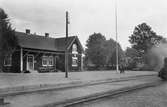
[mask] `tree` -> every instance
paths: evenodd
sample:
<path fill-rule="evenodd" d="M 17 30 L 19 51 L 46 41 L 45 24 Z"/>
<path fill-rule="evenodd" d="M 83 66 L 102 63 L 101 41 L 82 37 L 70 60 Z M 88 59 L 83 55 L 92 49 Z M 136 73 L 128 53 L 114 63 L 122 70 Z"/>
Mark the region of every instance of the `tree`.
<path fill-rule="evenodd" d="M 111 59 L 113 55 L 113 54 L 116 50 L 116 42 L 112 39 L 108 40 L 105 42 L 105 44 L 106 58 L 106 61 L 107 65 L 111 65 L 112 63 L 111 64 Z"/>
<path fill-rule="evenodd" d="M 141 61 L 139 62 L 135 62 L 139 64 L 141 63 L 144 64 L 144 70 L 146 67 L 146 69 L 150 68 L 149 65 L 150 60 L 149 59 L 147 54 L 149 53 L 150 49 L 153 49 L 151 48 L 157 45 L 161 42 L 162 42 L 163 38 L 163 37 L 158 35 L 154 32 L 150 26 L 145 23 L 141 23 L 143 24 L 140 24 L 134 28 L 133 34 L 129 37 L 129 41 L 132 45 L 132 48 L 136 49 L 139 53 L 139 57 L 137 57 L 141 59 L 136 61 Z"/>
<path fill-rule="evenodd" d="M 143 24 L 140 24 L 137 26 L 135 28 L 132 35 L 129 37 L 129 41 L 132 45 L 132 49 L 133 48 L 139 51 L 141 55 L 145 53 L 147 53 L 148 50 L 152 48 L 155 44 L 159 43 L 159 42 L 162 38 L 162 37 L 157 35 L 151 28 L 150 26 L 145 23 L 141 23 Z"/>
<path fill-rule="evenodd" d="M 18 45 L 17 39 L 15 35 L 15 30 L 13 29 L 12 28 L 8 18 L 8 16 L 4 11 L 3 9 L 0 9 L 0 69 L 2 72 L 2 68 L 4 57 L 4 55 L 8 55 L 14 52 L 14 51 Z"/>
<path fill-rule="evenodd" d="M 104 44 L 106 40 L 105 36 L 104 36 L 100 33 L 95 33 L 91 35 L 90 35 L 88 40 L 87 41 L 86 45 L 87 49 L 86 50 L 86 54 L 85 56 L 87 60 L 87 62 L 92 62 L 97 68 L 105 65 L 106 59 L 105 49 Z"/>
<path fill-rule="evenodd" d="M 130 69 L 135 68 L 138 62 L 141 62 L 139 61 L 140 59 L 140 55 L 138 51 L 136 49 L 128 47 L 125 52 L 126 59 L 127 61 L 126 60 L 127 64 L 127 67 Z"/>
<path fill-rule="evenodd" d="M 98 33 L 95 33 L 91 35 L 87 41 L 86 47 L 87 46 L 85 57 L 85 65 L 95 65 L 97 70 L 98 68 L 99 67 L 105 69 L 107 68 L 105 67 L 114 67 L 110 65 L 116 65 L 116 44 L 117 42 L 112 39 L 108 40 L 106 40 L 106 39 L 102 34 Z M 124 60 L 122 60 L 124 57 L 124 53 L 120 45 L 118 43 L 118 52 L 119 64 Z"/>
<path fill-rule="evenodd" d="M 125 55 L 128 57 L 134 58 L 139 56 L 139 54 L 137 50 L 133 48 L 127 47 L 126 52 L 125 50 Z"/>
<path fill-rule="evenodd" d="M 118 45 L 118 61 L 120 65 L 120 61 L 121 63 L 124 57 L 124 52 L 121 47 L 120 44 L 119 44 L 115 41 L 112 39 L 108 40 L 107 40 L 105 44 L 106 58 L 107 56 L 106 60 L 106 64 L 109 65 L 116 65 L 116 42 Z"/>

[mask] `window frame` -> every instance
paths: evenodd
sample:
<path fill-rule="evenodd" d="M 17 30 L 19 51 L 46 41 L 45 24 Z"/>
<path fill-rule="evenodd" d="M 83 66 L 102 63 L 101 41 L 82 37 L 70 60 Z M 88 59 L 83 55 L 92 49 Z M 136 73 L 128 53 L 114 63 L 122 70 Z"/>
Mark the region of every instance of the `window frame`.
<path fill-rule="evenodd" d="M 8 55 L 5 55 L 4 57 L 4 66 L 12 66 L 12 54 Z M 8 62 L 8 60 L 5 60 L 9 58 L 9 63 L 5 63 L 7 61 Z"/>
<path fill-rule="evenodd" d="M 51 56 L 43 55 L 42 58 L 42 66 L 54 66 L 54 56 L 50 55 Z M 44 60 L 46 60 L 46 64 L 43 63 L 43 59 Z M 50 64 L 50 60 L 52 63 L 53 64 Z M 46 59 L 44 59 L 44 58 L 45 58 Z"/>
<path fill-rule="evenodd" d="M 48 56 L 48 64 L 46 65 L 51 66 L 55 65 L 54 64 L 54 61 L 53 56 Z M 50 60 L 52 63 L 53 64 L 50 64 Z"/>
<path fill-rule="evenodd" d="M 78 65 L 78 58 L 76 57 L 72 57 L 72 67 L 77 67 Z M 74 61 L 75 59 L 76 63 L 75 65 L 73 61 Z"/>
<path fill-rule="evenodd" d="M 72 47 L 72 54 L 78 54 L 78 48 L 77 44 L 73 44 Z"/>
<path fill-rule="evenodd" d="M 48 64 L 48 57 L 45 55 L 43 55 L 42 58 L 42 66 L 47 66 Z M 46 59 L 46 64 L 43 63 L 44 58 L 46 58 L 45 61 Z"/>

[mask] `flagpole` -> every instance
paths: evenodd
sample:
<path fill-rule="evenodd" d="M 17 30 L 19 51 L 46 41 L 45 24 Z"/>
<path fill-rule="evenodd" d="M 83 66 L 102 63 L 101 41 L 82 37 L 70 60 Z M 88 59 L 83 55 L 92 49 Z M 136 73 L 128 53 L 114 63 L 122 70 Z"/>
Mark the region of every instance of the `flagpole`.
<path fill-rule="evenodd" d="M 117 24 L 117 0 L 115 0 L 115 27 L 116 41 L 116 72 L 119 73 L 119 69 L 118 56 L 118 37 Z"/>

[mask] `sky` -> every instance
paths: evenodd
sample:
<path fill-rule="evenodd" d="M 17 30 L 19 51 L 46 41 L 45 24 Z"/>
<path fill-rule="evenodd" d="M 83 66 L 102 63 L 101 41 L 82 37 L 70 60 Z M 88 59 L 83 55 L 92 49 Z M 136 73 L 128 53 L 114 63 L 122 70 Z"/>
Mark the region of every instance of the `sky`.
<path fill-rule="evenodd" d="M 111 38 L 115 40 L 115 0 L 0 0 L 0 8 L 3 8 L 8 15 L 12 24 L 13 28 L 14 28 L 18 31 L 25 32 L 25 29 L 30 29 L 31 33 L 35 33 L 40 35 L 44 35 L 44 33 L 49 33 L 51 37 L 65 37 L 65 12 L 68 11 L 69 13 L 69 22 L 70 20 L 69 29 L 69 36 L 76 36 L 76 34 L 85 48 L 86 41 L 91 34 L 96 33 L 100 33 L 104 35 L 107 39 Z M 159 35 L 163 35 L 161 36 L 167 37 L 167 0 L 117 0 L 117 17 L 118 25 L 117 23 L 118 35 L 118 41 L 121 45 L 124 50 L 128 47 L 130 47 L 129 38 L 133 31 L 135 26 L 144 22 L 151 26 L 153 31 L 155 31 Z"/>

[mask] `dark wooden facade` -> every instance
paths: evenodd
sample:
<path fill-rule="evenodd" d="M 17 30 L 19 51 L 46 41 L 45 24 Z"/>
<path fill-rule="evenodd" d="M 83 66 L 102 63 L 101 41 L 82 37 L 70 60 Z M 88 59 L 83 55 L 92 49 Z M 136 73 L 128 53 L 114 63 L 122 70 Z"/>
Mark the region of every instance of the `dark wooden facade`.
<path fill-rule="evenodd" d="M 70 37 L 67 38 L 68 42 L 68 44 L 66 45 L 64 45 L 63 41 L 65 42 L 66 39 L 64 38 L 52 38 L 41 36 L 35 37 L 38 35 L 28 35 L 26 34 L 22 35 L 24 33 L 19 33 L 20 35 L 18 36 L 17 36 L 20 43 L 18 48 L 12 55 L 12 62 L 10 66 L 4 66 L 3 69 L 4 72 L 10 72 L 19 73 L 28 71 L 32 73 L 38 73 L 53 72 L 57 72 L 61 71 L 64 72 L 65 68 L 65 49 L 67 49 L 68 53 L 68 67 L 69 71 L 81 71 L 82 69 L 82 57 L 83 49 L 79 40 L 76 36 Z M 39 44 L 39 42 L 45 42 L 46 45 L 42 46 L 44 44 Z M 77 60 L 75 62 L 77 63 L 73 64 L 73 60 Z M 34 45 L 35 44 L 30 42 L 36 42 L 36 44 Z M 54 45 L 56 46 L 51 46 Z M 74 48 L 75 48 L 77 49 L 73 49 Z M 46 38 L 46 42 L 45 41 Z"/>

